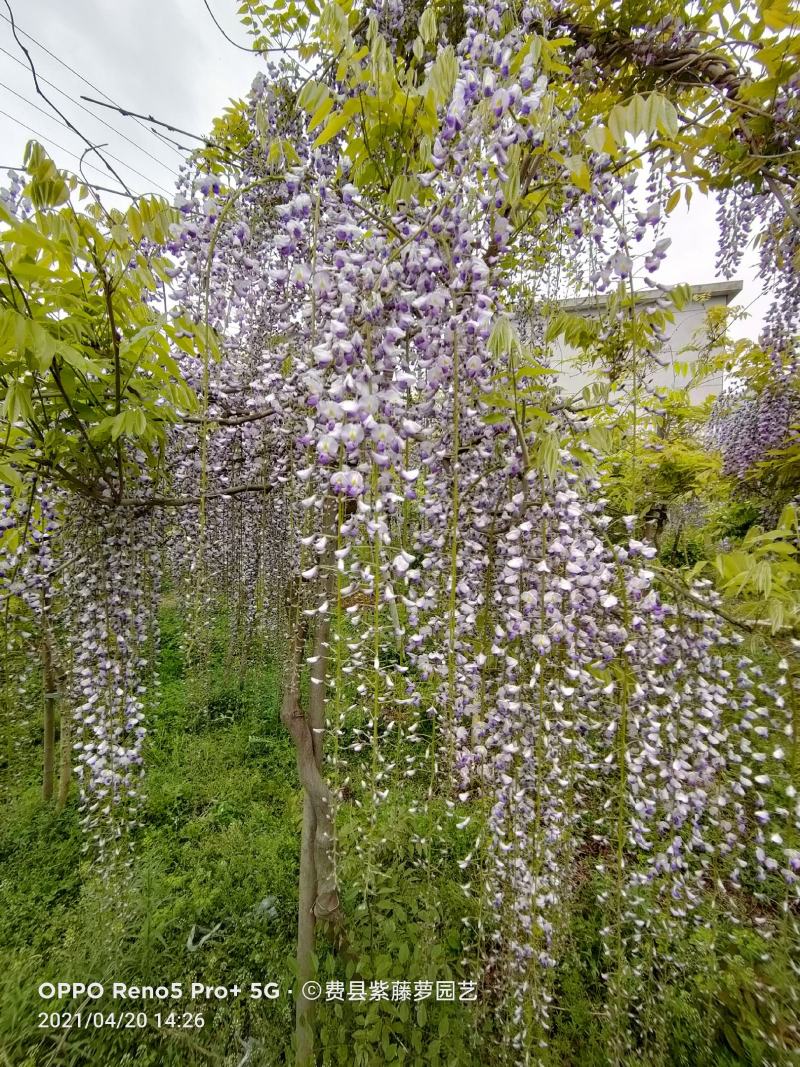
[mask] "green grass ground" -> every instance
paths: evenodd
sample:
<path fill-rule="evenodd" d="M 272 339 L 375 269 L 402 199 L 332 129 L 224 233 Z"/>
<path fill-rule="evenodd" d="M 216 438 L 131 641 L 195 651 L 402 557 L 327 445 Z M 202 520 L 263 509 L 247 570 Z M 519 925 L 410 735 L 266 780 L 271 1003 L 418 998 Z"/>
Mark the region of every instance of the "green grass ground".
<path fill-rule="evenodd" d="M 38 709 L 17 710 L 12 761 L 0 774 L 3 809 L 0 837 L 0 1062 L 8 1067 L 201 1067 L 276 1067 L 291 1062 L 293 1006 L 285 991 L 292 986 L 301 801 L 293 749 L 279 719 L 277 676 L 270 664 L 249 668 L 238 686 L 221 637 L 207 664 L 208 701 L 198 700 L 197 685 L 183 670 L 178 617 L 166 611 L 160 657 L 161 691 L 151 718 L 147 749 L 147 797 L 131 881 L 111 895 L 83 850 L 75 794 L 61 815 L 41 803 Z M 466 877 L 454 861 L 467 847 L 441 810 L 408 812 L 420 786 L 399 780 L 373 821 L 359 807 L 359 765 L 354 763 L 351 799 L 341 813 L 341 877 L 347 922 L 346 948 L 334 954 L 323 936 L 319 943 L 319 979 L 471 978 L 478 967 L 461 918 L 470 907 L 459 887 Z M 651 996 L 642 1009 L 651 1014 L 651 1046 L 637 1055 L 637 1062 L 694 1066 L 794 1062 L 771 1054 L 762 1034 L 778 1026 L 791 1041 L 791 1020 L 785 1009 L 793 973 L 786 958 L 763 962 L 764 943 L 745 930 L 734 927 L 699 933 L 682 948 L 682 979 L 660 985 L 655 962 Z M 500 1019 L 490 1001 L 476 1006 L 384 1004 L 320 1006 L 320 1063 L 328 1067 L 372 1067 L 394 1063 L 425 1067 L 511 1066 L 515 1057 L 499 1050 Z M 43 1003 L 37 990 L 42 981 L 91 981 L 149 984 L 201 981 L 249 989 L 252 982 L 278 981 L 285 993 L 275 1002 L 252 1001 L 247 996 L 203 1006 L 203 1029 L 174 1026 L 120 1031 L 39 1028 L 40 1011 L 82 1007 L 78 1002 Z M 604 889 L 590 862 L 577 887 L 559 974 L 548 1061 L 555 1066 L 596 1067 L 609 1063 L 598 892 Z M 438 835 L 436 850 L 428 857 L 418 840 Z M 164 1007 L 150 1002 L 132 1007 L 168 1016 Z M 82 1009 L 118 1010 L 119 1005 L 104 1001 Z"/>

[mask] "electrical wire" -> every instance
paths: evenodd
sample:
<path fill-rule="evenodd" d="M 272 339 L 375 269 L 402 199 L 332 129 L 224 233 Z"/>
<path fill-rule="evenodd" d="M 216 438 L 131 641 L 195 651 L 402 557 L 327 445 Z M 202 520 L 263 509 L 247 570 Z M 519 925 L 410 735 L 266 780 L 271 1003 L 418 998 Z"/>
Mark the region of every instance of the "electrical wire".
<path fill-rule="evenodd" d="M 14 116 L 0 109 L 0 115 L 22 127 L 50 146 L 61 151 L 75 159 L 84 167 L 89 167 L 104 175 L 108 173 L 102 168 L 85 160 L 76 153 L 59 144 Z M 83 179 L 83 174 L 78 174 L 82 184 L 92 189 L 110 193 L 132 199 L 140 199 L 144 194 L 128 194 L 127 192 L 88 182 Z M 27 174 L 26 168 L 15 165 L 4 166 L 0 165 L 0 172 L 12 171 L 21 174 Z M 195 211 L 181 212 L 188 217 L 200 219 L 205 218 L 203 212 Z"/>
<path fill-rule="evenodd" d="M 162 191 L 169 198 L 175 194 L 169 191 L 165 187 L 115 155 L 106 151 L 104 155 L 125 167 L 141 178 L 150 185 Z M 70 128 L 65 122 L 39 106 L 28 98 L 1 82 L 0 87 L 11 93 L 26 104 L 36 110 L 47 118 L 58 122 L 65 128 L 69 130 Z"/>
<path fill-rule="evenodd" d="M 26 37 L 62 66 L 106 99 L 117 106 L 115 101 L 106 93 L 72 67 L 34 37 L 26 31 L 17 26 L 17 31 Z M 137 123 L 149 133 L 154 133 L 163 143 L 167 143 L 157 131 L 153 131 L 142 122 Z M 0 11 L 0 17 L 12 26 L 12 20 Z M 170 146 L 173 151 L 180 155 L 174 147 Z"/>
<path fill-rule="evenodd" d="M 81 162 L 81 158 L 78 154 L 54 141 L 48 136 L 44 135 L 21 120 L 1 109 L 0 114 L 25 129 L 44 142 L 74 158 Z M 108 173 L 105 169 L 87 161 L 83 161 L 82 165 L 88 167 L 105 175 Z M 7 169 L 19 171 L 25 168 L 12 167 Z M 119 191 L 118 195 L 128 195 L 123 192 Z M 115 190 L 105 190 L 117 193 Z M 137 197 L 142 194 L 136 194 Z"/>
<path fill-rule="evenodd" d="M 39 80 L 53 89 L 110 130 L 154 161 L 169 171 L 174 176 L 175 172 L 171 166 L 151 153 L 120 130 L 93 112 L 78 100 L 51 81 L 39 74 Z M 30 68 L 19 58 L 0 46 L 0 51 L 28 72 Z"/>
<path fill-rule="evenodd" d="M 100 145 L 85 136 L 82 132 L 52 100 L 44 91 L 38 79 L 36 66 L 29 49 L 24 43 L 17 31 L 14 15 L 10 0 L 2 0 L 10 18 L 11 30 L 15 41 L 23 53 L 29 66 L 37 94 L 45 100 L 51 110 L 55 112 L 64 122 L 66 126 L 84 142 L 88 150 L 93 151 L 109 172 L 126 192 L 133 195 L 127 182 L 114 168 L 100 150 Z"/>

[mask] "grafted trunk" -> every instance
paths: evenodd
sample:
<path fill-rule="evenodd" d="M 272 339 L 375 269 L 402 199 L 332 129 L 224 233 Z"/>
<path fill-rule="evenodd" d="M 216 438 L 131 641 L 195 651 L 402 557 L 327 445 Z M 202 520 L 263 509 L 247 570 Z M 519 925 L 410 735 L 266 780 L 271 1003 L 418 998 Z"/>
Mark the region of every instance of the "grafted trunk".
<path fill-rule="evenodd" d="M 315 944 L 315 918 L 313 910 L 316 896 L 316 874 L 314 856 L 314 842 L 316 823 L 313 805 L 307 795 L 304 799 L 300 855 L 298 916 L 297 939 L 297 980 L 298 986 L 296 1002 L 296 1067 L 311 1067 L 314 1062 L 314 1041 L 313 1028 L 315 1003 L 303 995 L 304 984 L 313 978 L 313 956 Z"/>
<path fill-rule="evenodd" d="M 338 896 L 332 859 L 333 839 L 333 824 L 329 792 L 320 772 L 323 750 L 323 733 L 325 725 L 325 682 L 327 670 L 329 626 L 328 616 L 318 616 L 314 632 L 313 659 L 307 717 L 303 717 L 299 702 L 294 705 L 292 719 L 288 725 L 296 744 L 298 769 L 305 792 L 301 841 L 297 949 L 298 992 L 296 1006 L 296 1060 L 298 1067 L 309 1067 L 314 1062 L 313 1045 L 313 1026 L 316 1004 L 304 996 L 302 990 L 305 983 L 313 978 L 313 958 L 317 918 L 333 918 L 332 913 L 338 910 Z M 318 809 L 323 812 L 321 826 L 317 813 Z"/>
<path fill-rule="evenodd" d="M 72 764 L 71 755 L 72 731 L 70 718 L 62 704 L 60 726 L 60 760 L 58 793 L 56 806 L 59 813 L 65 806 L 68 798 L 70 785 Z"/>
<path fill-rule="evenodd" d="M 312 804 L 316 822 L 314 837 L 314 855 L 316 867 L 316 893 L 313 910 L 317 918 L 333 919 L 338 911 L 339 904 L 334 865 L 334 831 L 331 792 L 321 773 L 322 750 L 325 725 L 325 677 L 327 672 L 329 621 L 320 615 L 315 627 L 314 656 L 308 714 L 303 710 L 300 699 L 300 670 L 306 625 L 304 620 L 294 625 L 295 635 L 290 644 L 290 654 L 295 663 L 288 669 L 289 680 L 284 691 L 281 713 L 281 719 L 291 735 L 295 745 L 299 777 L 306 796 Z"/>
<path fill-rule="evenodd" d="M 340 916 L 335 864 L 335 837 L 332 796 L 321 772 L 324 742 L 330 623 L 327 612 L 317 615 L 314 620 L 312 663 L 307 713 L 302 706 L 300 696 L 301 668 L 308 624 L 302 609 L 299 585 L 290 590 L 288 617 L 289 640 L 281 712 L 281 719 L 294 741 L 299 776 L 304 793 L 300 860 L 297 950 L 296 1049 L 296 1067 L 312 1067 L 315 1061 L 313 1033 L 315 1002 L 306 998 L 302 991 L 304 984 L 313 978 L 313 957 L 317 919 L 339 923 Z M 324 600 L 329 598 L 333 585 L 332 542 L 323 560 L 324 575 L 321 592 Z"/>

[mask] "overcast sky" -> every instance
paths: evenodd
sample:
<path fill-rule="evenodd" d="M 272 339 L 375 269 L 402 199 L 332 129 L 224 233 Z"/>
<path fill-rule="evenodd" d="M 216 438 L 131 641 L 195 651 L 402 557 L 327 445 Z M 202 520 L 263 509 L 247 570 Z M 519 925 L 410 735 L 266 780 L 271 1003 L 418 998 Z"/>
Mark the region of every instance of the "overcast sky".
<path fill-rule="evenodd" d="M 262 62 L 225 41 L 200 0 L 10 0 L 18 27 L 35 39 L 21 35 L 41 76 L 53 84 L 41 86 L 53 101 L 89 139 L 108 144 L 108 151 L 124 162 L 110 161 L 134 192 L 157 191 L 173 194 L 176 170 L 182 155 L 133 120 L 82 101 L 81 95 L 100 97 L 103 92 L 124 108 L 152 116 L 197 134 L 203 134 L 230 99 L 244 96 Z M 0 97 L 0 168 L 20 164 L 26 141 L 34 135 L 47 145 L 58 164 L 74 169 L 85 144 L 54 115 L 36 93 L 25 58 L 12 35 L 4 3 L 0 2 Z M 249 44 L 243 27 L 236 21 L 236 4 L 228 0 L 209 0 L 219 22 L 235 40 Z M 108 173 L 87 168 L 87 177 L 106 185 L 114 184 Z M 79 103 L 111 125 L 112 130 L 80 108 Z M 19 125 L 20 121 L 36 131 L 36 135 Z M 65 98 L 53 85 L 79 102 Z M 102 91 L 93 90 L 81 77 Z M 188 139 L 172 134 L 185 144 Z"/>
<path fill-rule="evenodd" d="M 203 134 L 230 99 L 244 97 L 262 61 L 227 42 L 214 24 L 202 0 L 11 0 L 18 27 L 42 78 L 53 84 L 41 86 L 53 101 L 90 140 L 103 145 L 121 161 L 111 160 L 133 192 L 156 191 L 172 195 L 180 153 L 131 119 L 81 101 L 80 96 L 108 97 L 128 110 L 150 115 L 194 133 Z M 40 139 L 60 166 L 74 170 L 85 145 L 36 95 L 28 65 L 11 32 L 4 3 L 0 2 L 0 184 L 6 167 L 20 165 L 27 139 Z M 660 282 L 700 284 L 716 280 L 714 264 L 717 233 L 714 202 L 696 194 L 689 212 L 682 202 L 670 218 L 668 234 L 674 242 L 659 275 Z M 750 308 L 749 322 L 733 327 L 735 336 L 756 336 L 764 303 L 751 265 L 738 274 L 746 285 L 736 304 Z M 236 0 L 208 0 L 217 19 L 232 38 L 246 45 L 249 41 L 236 16 Z M 107 173 L 88 167 L 86 176 L 106 186 L 114 183 Z"/>

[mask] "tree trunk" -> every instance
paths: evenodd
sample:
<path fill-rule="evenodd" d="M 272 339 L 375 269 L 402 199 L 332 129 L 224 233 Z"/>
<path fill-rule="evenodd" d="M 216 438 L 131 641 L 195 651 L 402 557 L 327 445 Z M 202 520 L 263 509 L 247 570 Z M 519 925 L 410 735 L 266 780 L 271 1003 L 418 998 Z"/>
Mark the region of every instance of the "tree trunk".
<path fill-rule="evenodd" d="M 318 919 L 339 923 L 340 917 L 334 853 L 335 838 L 331 793 L 321 773 L 324 741 L 330 625 L 329 613 L 317 614 L 314 623 L 312 662 L 307 714 L 302 708 L 300 698 L 301 667 L 307 629 L 307 617 L 303 614 L 299 582 L 290 591 L 288 617 L 289 643 L 281 712 L 281 718 L 295 744 L 298 772 L 304 792 L 304 801 L 300 861 L 297 950 L 296 1042 L 296 1067 L 312 1067 L 315 1062 L 313 1030 L 316 1002 L 305 997 L 302 991 L 304 984 L 314 978 L 314 955 L 316 923 Z M 329 536 L 329 547 L 323 559 L 322 599 L 329 600 L 334 583 L 332 521 L 327 521 L 325 531 Z M 332 511 L 328 509 L 327 520 L 332 520 Z"/>
<path fill-rule="evenodd" d="M 302 991 L 306 983 L 314 978 L 313 961 L 316 921 L 313 909 L 316 897 L 316 874 L 314 856 L 314 843 L 316 823 L 313 805 L 307 795 L 304 800 L 300 856 L 298 920 L 297 935 L 297 979 L 298 987 L 296 999 L 296 1067 L 314 1067 L 314 1039 L 313 1028 L 315 1012 L 315 1002 L 306 998 Z"/>
<path fill-rule="evenodd" d="M 62 704 L 60 730 L 60 760 L 58 793 L 56 806 L 59 813 L 65 807 L 68 798 L 71 778 L 71 719 Z"/>

